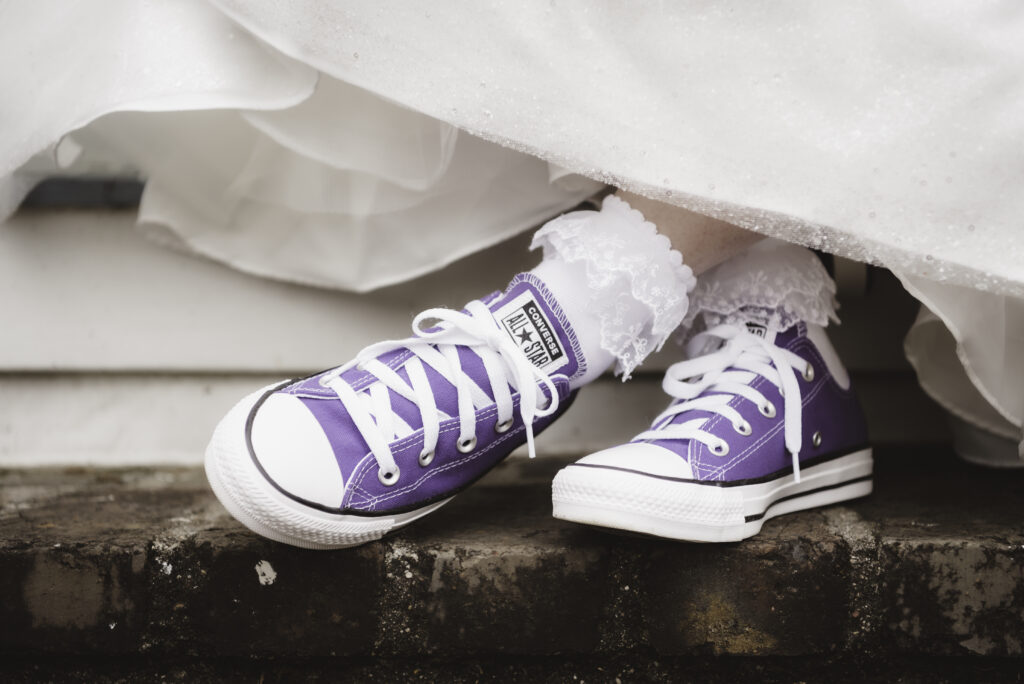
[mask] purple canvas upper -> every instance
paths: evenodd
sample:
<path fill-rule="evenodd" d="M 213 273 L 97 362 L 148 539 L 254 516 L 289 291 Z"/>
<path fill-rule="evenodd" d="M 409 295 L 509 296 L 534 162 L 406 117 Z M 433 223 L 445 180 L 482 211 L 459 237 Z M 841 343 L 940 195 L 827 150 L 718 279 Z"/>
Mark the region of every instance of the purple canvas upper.
<path fill-rule="evenodd" d="M 737 432 L 728 418 L 708 411 L 694 410 L 678 414 L 671 422 L 680 424 L 700 417 L 709 418 L 701 429 L 723 439 L 729 446 L 728 454 L 717 456 L 708 446 L 696 440 L 655 440 L 651 442 L 677 453 L 689 462 L 695 479 L 702 481 L 736 481 L 761 478 L 792 471 L 792 461 L 784 442 L 785 406 L 779 389 L 765 378 L 758 376 L 750 385 L 774 404 L 777 413 L 773 418 L 764 417 L 753 401 L 737 396 L 729 402 L 753 428 L 748 437 Z M 867 427 L 859 402 L 852 388 L 843 389 L 832 376 L 816 346 L 806 335 L 806 325 L 800 323 L 775 336 L 775 345 L 788 350 L 807 360 L 813 367 L 813 380 L 807 381 L 798 375 L 803 406 L 801 466 L 825 458 L 863 448 L 867 445 Z M 820 434 L 820 444 L 815 447 L 813 435 Z M 721 394 L 710 390 L 707 394 Z"/>
<path fill-rule="evenodd" d="M 382 514 L 414 509 L 429 502 L 450 496 L 480 477 L 526 441 L 525 427 L 519 414 L 519 395 L 513 391 L 514 421 L 512 428 L 499 434 L 495 429 L 497 410 L 494 404 L 476 410 L 477 444 L 468 454 L 455 449 L 459 434 L 458 397 L 455 386 L 430 367 L 423 364 L 439 410 L 452 417 L 440 421 L 440 435 L 432 463 L 422 467 L 417 460 L 423 448 L 422 415 L 415 403 L 389 390 L 392 409 L 414 432 L 389 444 L 402 476 L 397 484 L 385 485 L 377 477 L 379 466 L 370 449 L 334 391 L 319 382 L 330 370 L 295 382 L 275 391 L 298 397 L 316 419 L 330 442 L 346 488 L 341 509 L 348 513 Z M 531 362 L 552 377 L 561 404 L 555 414 L 534 421 L 535 435 L 566 411 L 573 397 L 568 381 L 586 371 L 578 341 L 556 300 L 539 279 L 528 273 L 517 276 L 506 291 L 483 298 L 492 314 Z M 457 348 L 463 371 L 493 400 L 492 390 L 482 360 L 468 347 Z M 405 348 L 384 353 L 376 358 L 409 381 L 404 365 L 414 354 Z M 378 381 L 374 375 L 353 365 L 339 376 L 358 392 Z"/>

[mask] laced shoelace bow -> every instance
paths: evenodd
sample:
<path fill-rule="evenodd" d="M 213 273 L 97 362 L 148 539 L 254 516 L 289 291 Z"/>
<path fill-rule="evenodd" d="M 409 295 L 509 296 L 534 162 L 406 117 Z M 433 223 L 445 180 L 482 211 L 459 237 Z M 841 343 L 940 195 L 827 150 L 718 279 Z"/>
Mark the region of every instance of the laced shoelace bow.
<path fill-rule="evenodd" d="M 447 416 L 439 410 L 424 365 L 430 367 L 455 387 L 460 427 L 457 448 L 464 453 L 471 452 L 477 443 L 475 410 L 496 403 L 496 431 L 504 432 L 511 428 L 514 418 L 513 390 L 519 393 L 519 413 L 525 425 L 529 457 L 535 458 L 533 421 L 556 412 L 559 404 L 557 389 L 550 377 L 531 363 L 511 338 L 500 327 L 485 304 L 474 300 L 467 305 L 466 313 L 442 308 L 429 309 L 416 316 L 412 325 L 414 336 L 403 340 L 385 341 L 368 346 L 359 353 L 353 362 L 336 370 L 321 380 L 321 384 L 333 389 L 366 442 L 379 466 L 378 478 L 386 485 L 397 483 L 399 469 L 389 446 L 398 436 L 401 427 L 411 430 L 392 409 L 390 390 L 418 406 L 423 428 L 423 448 L 419 460 L 423 466 L 432 461 L 439 437 L 440 421 Z M 460 346 L 466 346 L 481 359 L 493 396 L 493 401 L 464 370 L 458 352 Z M 414 356 L 403 364 L 409 378 L 407 383 L 396 370 L 377 360 L 379 355 L 400 348 L 408 349 Z M 354 365 L 377 378 L 367 389 L 355 391 L 339 376 Z M 423 329 L 426 321 L 437 322 L 431 329 Z"/>
<path fill-rule="evenodd" d="M 678 415 L 697 410 L 720 415 L 731 421 L 734 429 L 741 435 L 750 435 L 752 428 L 737 410 L 727 404 L 737 395 L 756 404 L 761 414 L 771 419 L 776 415 L 774 404 L 749 384 L 758 376 L 764 377 L 781 392 L 785 407 L 784 426 L 785 446 L 791 455 L 795 481 L 800 482 L 799 454 L 802 447 L 802 404 L 800 386 L 795 370 L 800 370 L 805 380 L 813 380 L 813 368 L 805 359 L 749 332 L 742 326 L 723 324 L 698 334 L 688 343 L 688 353 L 692 358 L 675 364 L 667 370 L 663 383 L 663 390 L 677 400 L 653 421 L 651 429 L 637 436 L 636 440 L 694 440 L 704 444 L 716 455 L 725 456 L 729 446 L 724 440 L 702 428 L 709 418 L 703 417 L 676 424 L 669 423 Z M 725 342 L 710 354 L 699 355 L 716 338 Z"/>

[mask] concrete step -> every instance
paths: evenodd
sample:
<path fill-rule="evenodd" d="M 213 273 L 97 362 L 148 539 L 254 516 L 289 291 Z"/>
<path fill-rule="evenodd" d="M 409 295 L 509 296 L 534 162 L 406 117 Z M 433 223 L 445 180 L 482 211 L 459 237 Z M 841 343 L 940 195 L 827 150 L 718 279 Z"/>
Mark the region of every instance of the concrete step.
<path fill-rule="evenodd" d="M 84 684 L 124 684 L 130 682 L 181 682 L 189 684 L 240 682 L 264 684 L 300 682 L 369 682 L 478 683 L 536 682 L 565 684 L 659 682 L 670 684 L 735 684 L 740 681 L 767 684 L 795 684 L 826 681 L 830 684 L 863 684 L 899 682 L 903 684 L 986 683 L 1021 682 L 1018 660 L 991 658 L 901 658 L 797 657 L 685 656 L 665 657 L 654 654 L 611 656 L 579 655 L 472 658 L 462 660 L 366 658 L 276 658 L 272 660 L 235 658 L 202 659 L 185 657 L 49 658 L 42 662 L 28 659 L 0 660 L 0 678 L 7 684 L 50 682 L 80 682 Z"/>
<path fill-rule="evenodd" d="M 962 657 L 1010 677 L 1024 666 L 1024 497 L 1024 472 L 993 472 L 962 464 L 945 449 L 877 449 L 877 493 L 866 500 L 775 519 L 758 537 L 739 544 L 697 545 L 609 534 L 551 519 L 548 480 L 565 459 L 537 459 L 517 486 L 498 475 L 461 495 L 438 513 L 381 542 L 338 552 L 303 551 L 261 539 L 235 523 L 215 501 L 199 469 L 41 469 L 4 471 L 0 478 L 0 660 L 13 678 L 75 662 L 95 673 L 170 661 L 214 674 L 234 661 L 298 662 L 306 673 L 385 664 L 407 673 L 449 671 L 471 679 L 502 678 L 503 668 L 536 667 L 551 675 L 579 673 L 613 682 L 615 668 L 646 667 L 646 676 L 686 679 L 693 662 L 709 659 L 738 676 L 759 664 L 783 679 L 813 664 L 844 663 L 885 673 L 885 663 L 929 663 L 929 672 L 956 672 Z M 116 668 L 102 657 L 119 655 Z"/>

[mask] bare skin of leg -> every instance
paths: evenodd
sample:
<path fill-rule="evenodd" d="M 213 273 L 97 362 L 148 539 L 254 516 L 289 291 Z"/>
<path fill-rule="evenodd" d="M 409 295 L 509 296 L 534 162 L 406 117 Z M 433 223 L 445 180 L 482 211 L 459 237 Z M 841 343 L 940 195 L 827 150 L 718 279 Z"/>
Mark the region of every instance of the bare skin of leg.
<path fill-rule="evenodd" d="M 620 190 L 616 194 L 656 225 L 659 233 L 668 237 L 673 247 L 683 255 L 685 263 L 698 275 L 723 262 L 764 237 L 758 234 L 722 221 L 695 213 L 685 209 Z"/>

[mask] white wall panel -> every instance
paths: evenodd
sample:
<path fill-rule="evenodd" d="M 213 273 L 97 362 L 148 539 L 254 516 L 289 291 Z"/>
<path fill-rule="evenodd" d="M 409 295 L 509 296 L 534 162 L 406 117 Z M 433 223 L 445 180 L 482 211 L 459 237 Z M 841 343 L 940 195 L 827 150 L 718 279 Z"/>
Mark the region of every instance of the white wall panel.
<path fill-rule="evenodd" d="M 339 293 L 271 281 L 242 274 L 213 262 L 155 245 L 133 230 L 134 212 L 68 211 L 25 211 L 0 228 L 0 371 L 63 369 L 87 371 L 268 372 L 288 374 L 335 365 L 347 359 L 367 343 L 408 334 L 411 316 L 424 308 L 441 305 L 459 307 L 470 299 L 503 286 L 512 275 L 536 262 L 537 256 L 526 251 L 527 235 L 457 262 L 441 272 L 366 295 Z M 900 342 L 916 307 L 891 276 L 881 279 L 866 299 L 845 300 L 842 312 L 845 323 L 833 331 L 837 346 L 851 369 L 905 369 Z M 654 371 L 675 359 L 679 350 L 669 349 L 645 366 Z"/>
<path fill-rule="evenodd" d="M 217 421 L 240 397 L 282 378 L 268 375 L 145 375 L 105 374 L 0 374 L 0 467 L 63 465 L 103 465 L 110 466 L 162 464 L 201 464 L 206 443 Z M 618 444 L 644 429 L 666 403 L 657 379 L 648 375 L 625 384 L 606 378 L 583 390 L 571 410 L 537 440 L 541 455 L 574 456 Z M 874 375 L 854 377 L 868 416 L 873 441 L 881 443 L 935 443 L 948 438 L 948 431 L 937 407 L 924 397 L 909 374 Z"/>

